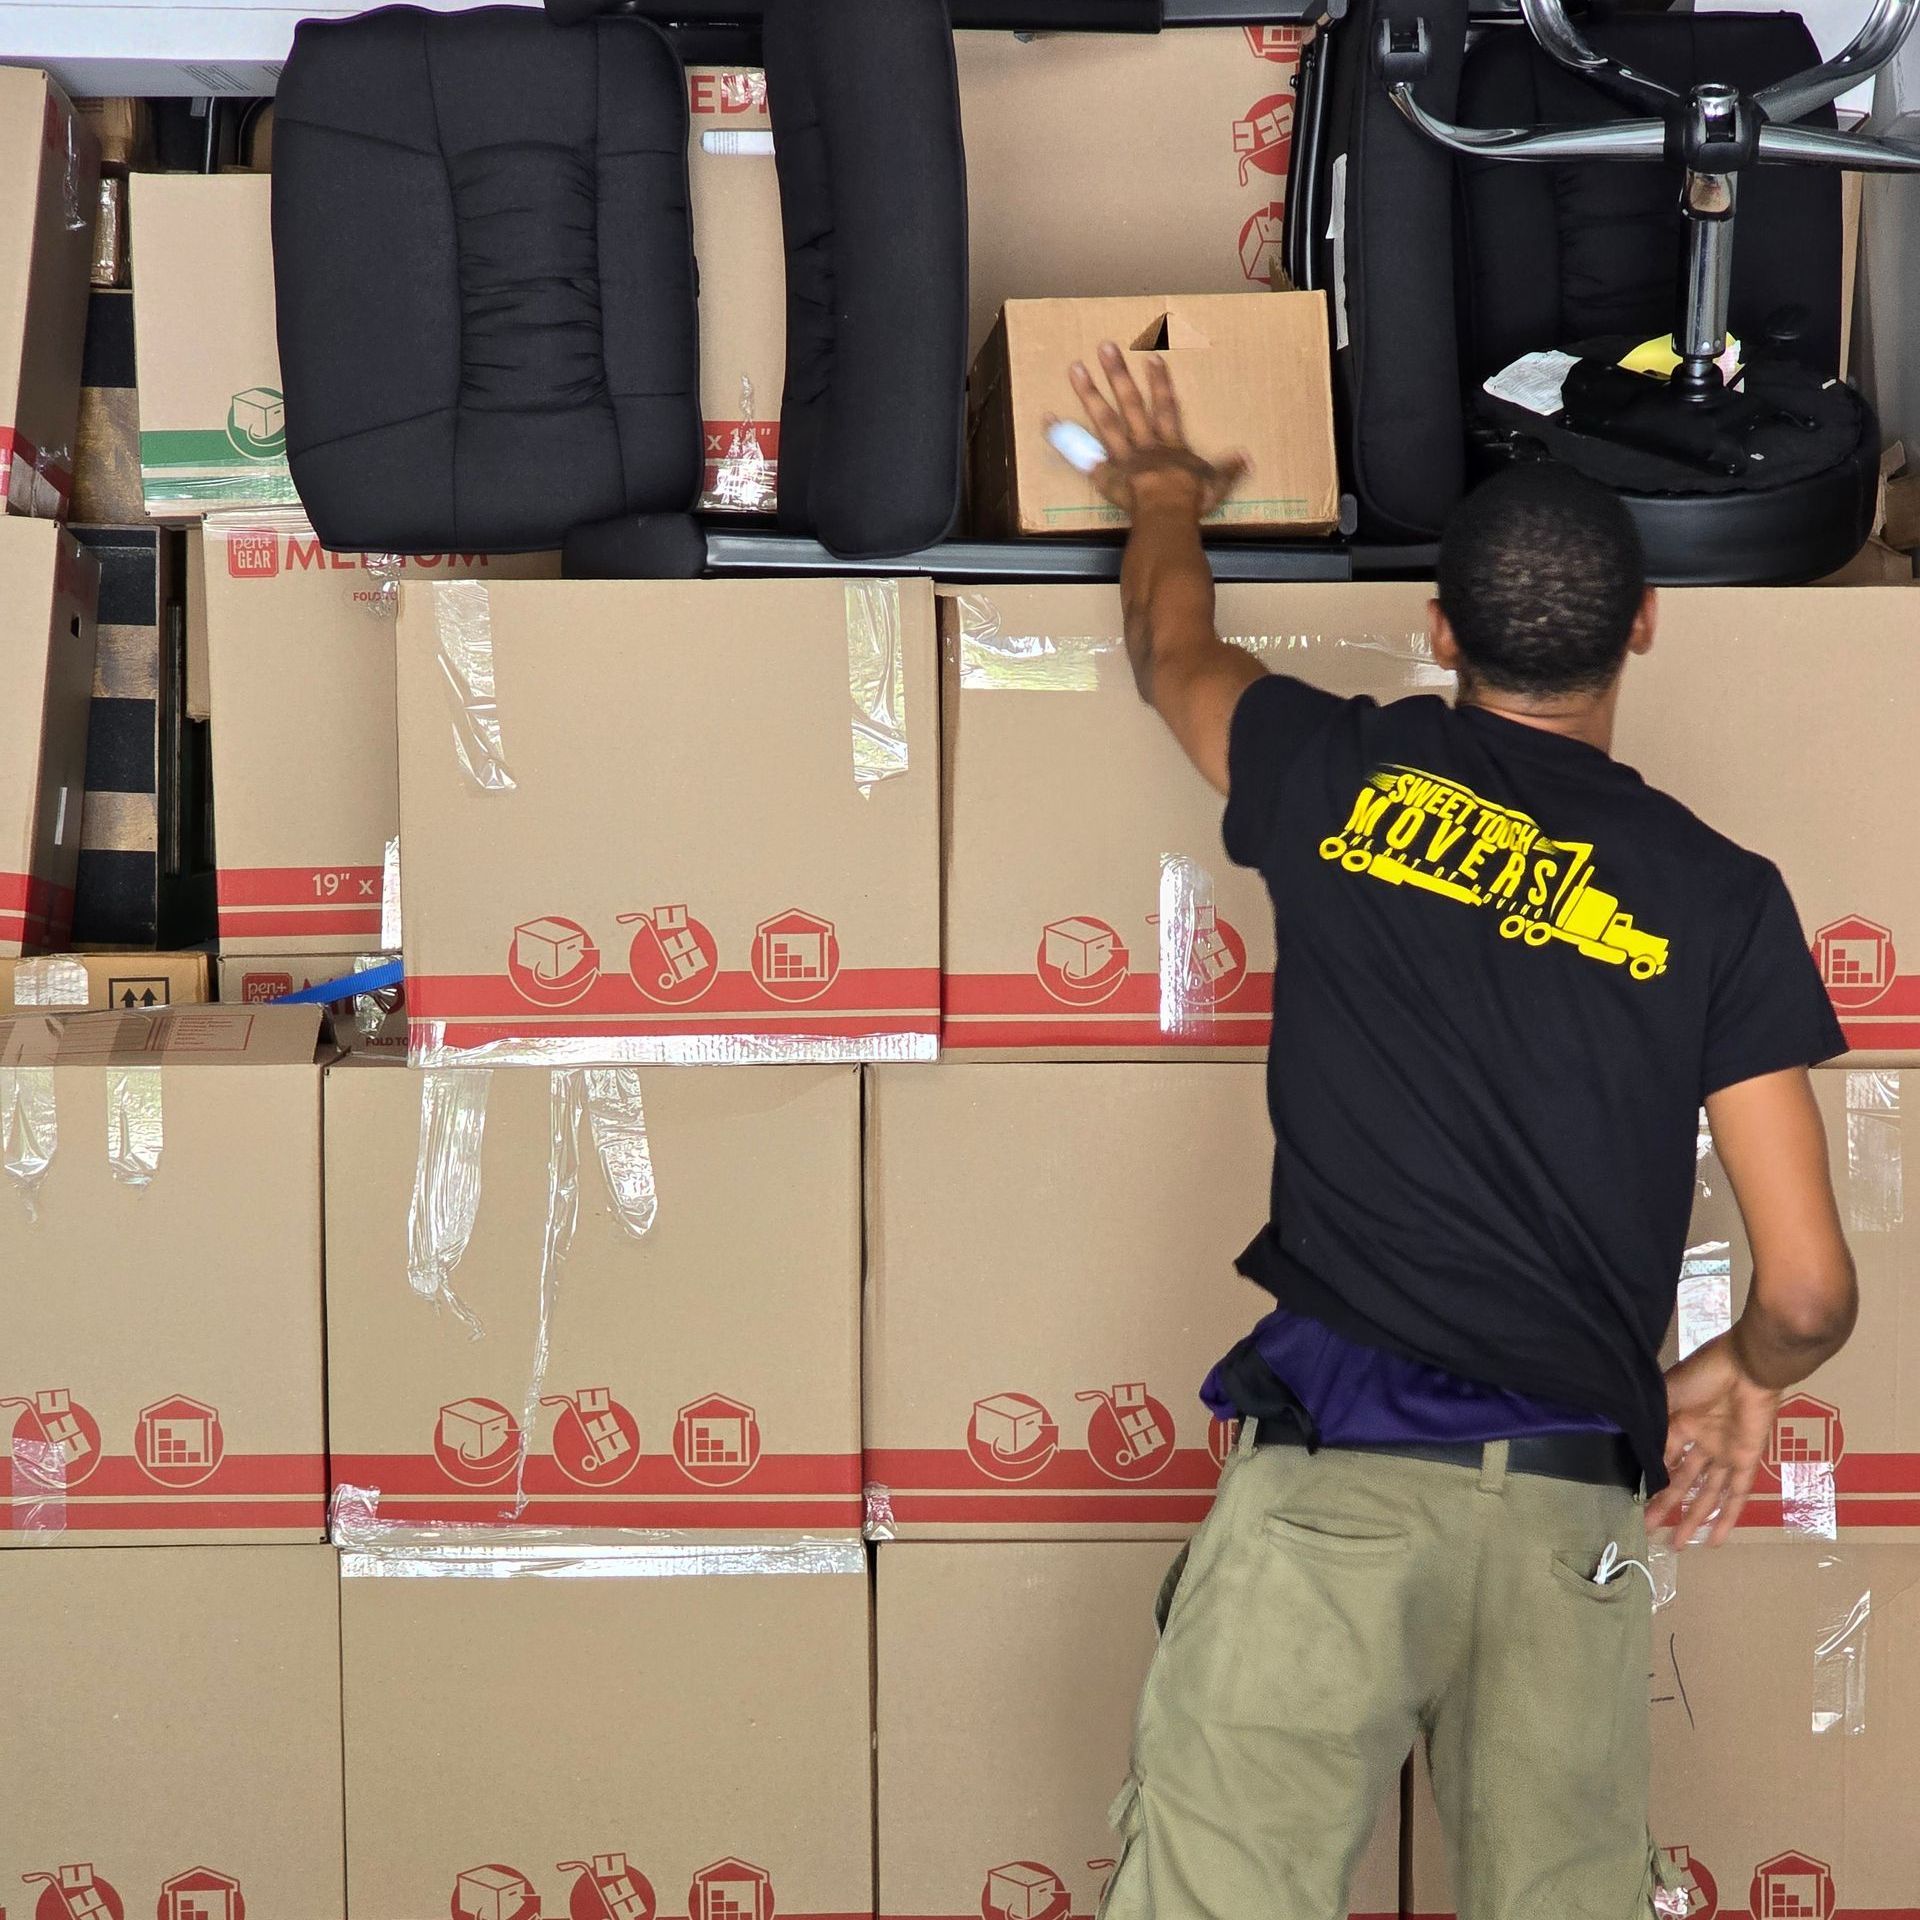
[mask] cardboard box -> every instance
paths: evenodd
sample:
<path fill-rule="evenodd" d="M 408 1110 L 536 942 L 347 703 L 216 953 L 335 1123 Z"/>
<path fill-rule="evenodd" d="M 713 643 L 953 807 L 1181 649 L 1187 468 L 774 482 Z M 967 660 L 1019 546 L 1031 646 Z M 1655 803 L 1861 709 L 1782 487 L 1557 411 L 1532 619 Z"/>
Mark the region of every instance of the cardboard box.
<path fill-rule="evenodd" d="M 971 514 L 977 531 L 997 536 L 1114 530 L 1125 526 L 1126 516 L 1055 452 L 1044 437 L 1046 416 L 1081 417 L 1067 374 L 1073 361 L 1095 364 L 1101 343 L 1115 340 L 1128 352 L 1140 380 L 1146 354 L 1165 356 L 1192 445 L 1211 455 L 1241 448 L 1251 456 L 1251 476 L 1207 521 L 1217 532 L 1307 537 L 1336 531 L 1339 518 L 1339 476 L 1333 437 L 1330 353 L 1323 293 L 1271 293 L 1009 301 L 971 372 L 968 399 Z"/>
<path fill-rule="evenodd" d="M 81 835 L 89 714 L 95 663 L 99 567 L 62 526 L 0 516 L 0 771 L 0 958 L 64 946 L 71 930 Z"/>
<path fill-rule="evenodd" d="M 338 1581 L 334 1554 L 320 1547 L 95 1551 L 0 1556 L 0 1694 L 7 1702 L 8 1739 L 0 1745 L 0 1878 L 22 1920 L 157 1914 L 160 1920 L 242 1920 L 247 1909 L 292 1920 L 337 1920 L 344 1907 Z"/>
<path fill-rule="evenodd" d="M 809 579 L 765 582 L 442 584 L 402 589 L 399 637 L 403 933 L 415 1064 L 487 1059 L 559 1064 L 660 1059 L 931 1057 L 938 1032 L 938 735 L 932 588 L 923 581 Z"/>
<path fill-rule="evenodd" d="M 881 1068 L 870 1077 L 867 1168 L 866 1435 L 870 1522 L 882 1536 L 1181 1538 L 1206 1514 L 1230 1437 L 1197 1398 L 1202 1378 L 1272 1302 L 1233 1273 L 1232 1262 L 1262 1223 L 1272 1160 L 1261 1068 L 1193 1064 L 942 1064 L 935 1069 Z"/>
<path fill-rule="evenodd" d="M 250 1006 L 268 1004 L 285 995 L 391 964 L 392 956 L 377 952 L 322 955 L 288 954 L 221 956 L 218 962 L 218 999 L 223 1005 Z M 329 1032 L 334 1045 L 347 1052 L 404 1061 L 407 1047 L 404 987 L 353 994 L 329 1005 Z"/>
<path fill-rule="evenodd" d="M 498 1073 L 484 1090 L 435 1074 L 350 1064 L 327 1075 L 329 1426 L 335 1484 L 376 1490 L 383 1522 L 516 1522 L 535 1527 L 857 1535 L 860 1524 L 860 1084 L 851 1067 L 652 1071 L 628 1077 L 626 1123 L 579 1074 Z M 578 1217 L 561 1264 L 542 1253 L 576 1153 Z M 636 1158 L 604 1169 L 594 1150 L 603 1133 Z M 477 1214 L 461 1210 L 463 1193 L 478 1193 Z"/>
<path fill-rule="evenodd" d="M 1229 864 L 1220 841 L 1221 804 L 1135 690 L 1122 639 L 1119 593 L 1109 587 L 995 585 L 941 597 L 948 740 L 943 1047 L 976 1055 L 1163 1057 L 1170 1053 L 1263 1056 L 1272 1006 L 1273 917 L 1260 876 Z M 1426 650 L 1426 586 L 1385 584 L 1361 586 L 1222 587 L 1217 601 L 1220 630 L 1282 667 L 1344 692 L 1388 699 L 1453 687 Z"/>
<path fill-rule="evenodd" d="M 1846 589 L 1698 589 L 1663 593 L 1657 643 L 1649 655 L 1630 664 L 1620 706 L 1615 753 L 1726 834 L 1777 861 L 1789 886 L 1856 1059 L 1898 1060 L 1920 1056 L 1920 862 L 1893 848 L 1873 809 L 1872 782 L 1857 770 L 1902 767 L 1920 728 L 1920 681 L 1913 672 L 1916 599 L 1910 586 Z M 1783 778 L 1782 769 L 1819 769 L 1817 778 Z"/>
<path fill-rule="evenodd" d="M 1783 1530 L 1819 1542 L 1920 1538 L 1920 1301 L 1912 1282 L 1920 1263 L 1920 1223 L 1904 1210 L 1905 1122 L 1902 1098 L 1914 1076 L 1889 1068 L 1822 1068 L 1814 1073 L 1843 1224 L 1858 1267 L 1861 1298 L 1860 1321 L 1848 1345 L 1787 1396 L 1758 1485 L 1743 1516 L 1741 1537 L 1763 1542 Z M 1700 1162 L 1672 1359 L 1725 1329 L 1745 1304 L 1752 1264 L 1738 1207 L 1718 1159 L 1708 1153 Z"/>
<path fill-rule="evenodd" d="M 1654 1752 L 1650 1813 L 1653 1836 L 1689 1896 L 1683 1912 L 1697 1920 L 1790 1920 L 1799 1916 L 1900 1916 L 1920 1910 L 1920 1832 L 1911 1817 L 1911 1784 L 1920 1766 L 1920 1551 L 1906 1545 L 1844 1546 L 1837 1555 L 1776 1543 L 1683 1555 L 1677 1597 L 1654 1616 L 1649 1694 Z M 1424 1777 L 1414 1787 L 1411 1913 L 1421 1920 L 1454 1912 L 1437 1818 Z"/>
<path fill-rule="evenodd" d="M 146 99 L 120 96 L 75 99 L 74 108 L 97 142 L 103 170 L 123 175 L 131 169 L 152 167 L 154 159 L 154 133 L 151 107 Z"/>
<path fill-rule="evenodd" d="M 18 1189 L 0 1209 L 0 1271 L 32 1279 L 0 1296 L 0 1407 L 4 1407 L 11 1465 L 0 1471 L 0 1546 L 74 1546 L 321 1539 L 326 1477 L 321 1372 L 320 1080 L 314 1062 L 319 1019 L 313 1009 L 229 1012 L 210 1008 L 139 1015 L 18 1016 L 0 1025 L 0 1054 L 14 1074 L 5 1185 Z"/>
<path fill-rule="evenodd" d="M 1041 1920 L 1093 1913 L 1118 1849 L 1105 1812 L 1126 1777 L 1134 1707 L 1154 1648 L 1153 1606 L 1171 1555 L 1162 1544 L 894 1544 L 879 1550 L 876 1597 L 879 1914 L 886 1920 L 972 1914 Z M 1390 1920 L 1398 1913 L 1398 1793 L 1394 1794 L 1356 1875 L 1349 1903 L 1354 1920 Z"/>
<path fill-rule="evenodd" d="M 268 177 L 250 174 L 135 174 L 131 193 L 142 469 L 147 515 L 158 520 L 193 520 L 214 507 L 298 504 L 285 455 L 284 407 L 277 352 Z"/>
<path fill-rule="evenodd" d="M 770 514 L 775 507 L 779 432 L 785 380 L 785 246 L 764 74 L 759 69 L 688 68 L 690 113 L 689 188 L 700 277 L 700 363 L 705 442 L 704 508 Z"/>
<path fill-rule="evenodd" d="M 46 1010 L 65 1012 L 139 1011 L 159 1007 L 205 1003 L 209 998 L 209 957 L 203 952 L 152 953 L 112 952 L 55 954 L 0 963 L 0 1014 Z"/>
<path fill-rule="evenodd" d="M 695 1920 L 771 1920 L 774 1914 L 844 1920 L 872 1913 L 869 1585 L 859 1548 L 766 1549 L 762 1557 L 718 1550 L 642 1550 L 643 1558 L 549 1562 L 568 1577 L 501 1577 L 494 1561 L 438 1562 L 439 1578 L 376 1577 L 406 1570 L 365 1554 L 344 1557 L 342 1593 L 349 1910 L 368 1916 L 452 1913 L 460 1920 L 511 1920 L 567 1912 L 602 1920 L 685 1913 Z"/>
<path fill-rule="evenodd" d="M 1154 36 L 961 32 L 955 35 L 968 176 L 972 351 L 978 353 L 1005 301 L 1056 297 L 1240 292 L 1277 284 L 1298 55 L 1311 30 L 1289 24 L 1168 31 Z"/>
<path fill-rule="evenodd" d="M 552 578 L 559 572 L 559 555 L 431 554 L 398 559 L 325 551 L 298 511 L 212 514 L 200 533 L 209 701 L 220 713 L 212 732 L 219 936 L 223 954 L 328 953 L 381 946 L 384 861 L 399 824 L 394 711 L 394 622 L 399 580 Z"/>
<path fill-rule="evenodd" d="M 97 144 L 61 90 L 36 68 L 0 67 L 0 336 L 0 503 L 13 515 L 61 515 L 71 498 L 82 340 L 91 267 L 100 160 Z"/>

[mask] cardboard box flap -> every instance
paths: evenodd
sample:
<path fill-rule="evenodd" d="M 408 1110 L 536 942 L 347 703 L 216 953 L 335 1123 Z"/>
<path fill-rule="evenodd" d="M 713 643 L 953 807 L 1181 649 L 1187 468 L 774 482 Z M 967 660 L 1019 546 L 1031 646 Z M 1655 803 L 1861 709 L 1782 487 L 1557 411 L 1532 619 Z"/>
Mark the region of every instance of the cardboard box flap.
<path fill-rule="evenodd" d="M 213 1007 L 173 1009 L 161 1012 L 20 1015 L 0 1022 L 0 1058 L 10 1064 L 129 1066 L 133 1065 L 313 1065 L 320 1054 L 321 1009 L 310 1006 L 239 1009 Z"/>

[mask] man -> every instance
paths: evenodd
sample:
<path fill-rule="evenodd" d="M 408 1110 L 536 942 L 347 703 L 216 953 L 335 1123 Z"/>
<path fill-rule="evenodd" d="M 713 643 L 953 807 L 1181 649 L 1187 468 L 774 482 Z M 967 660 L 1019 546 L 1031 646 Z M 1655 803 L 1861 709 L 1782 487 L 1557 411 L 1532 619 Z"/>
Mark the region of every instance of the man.
<path fill-rule="evenodd" d="M 1114 1811 L 1124 1848 L 1102 1910 L 1109 1920 L 1344 1920 L 1349 1876 L 1414 1741 L 1426 1740 L 1461 1920 L 1624 1920 L 1661 1911 L 1647 1825 L 1650 1524 L 1723 1542 L 1750 1490 L 1781 1393 L 1841 1347 L 1857 1304 L 1807 1068 L 1844 1048 L 1780 876 L 1608 756 L 1623 666 L 1653 644 L 1656 608 L 1631 522 L 1615 498 L 1557 467 L 1516 468 L 1468 498 L 1445 533 L 1429 627 L 1434 658 L 1459 676 L 1457 700 L 1345 701 L 1279 674 L 1217 637 L 1200 525 L 1245 471 L 1188 448 L 1164 365 L 1148 359 L 1144 394 L 1114 346 L 1072 381 L 1107 455 L 1095 483 L 1132 521 L 1122 575 L 1126 641 L 1140 689 L 1225 801 L 1226 850 L 1266 878 L 1278 930 L 1269 1098 L 1277 1145 L 1269 1222 L 1240 1263 L 1280 1304 L 1208 1380 L 1207 1399 L 1244 1424 L 1214 1507 L 1163 1597 L 1163 1638 L 1140 1705 L 1131 1778 Z M 1658 1363 L 1686 1237 L 1702 1102 L 1747 1226 L 1754 1272 L 1741 1318 L 1662 1377 Z"/>

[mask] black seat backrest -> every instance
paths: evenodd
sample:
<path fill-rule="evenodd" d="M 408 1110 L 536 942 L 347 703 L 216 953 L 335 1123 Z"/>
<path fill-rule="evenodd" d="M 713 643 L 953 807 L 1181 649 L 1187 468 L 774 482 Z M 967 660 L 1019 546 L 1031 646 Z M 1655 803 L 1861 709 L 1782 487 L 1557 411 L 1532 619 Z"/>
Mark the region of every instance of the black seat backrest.
<path fill-rule="evenodd" d="M 1550 167 L 1460 162 L 1456 291 L 1462 374 L 1474 384 L 1526 352 L 1620 333 L 1646 339 L 1672 330 L 1684 257 L 1678 166 L 1606 164 Z M 1838 368 L 1840 331 L 1841 224 L 1839 174 L 1826 168 L 1766 167 L 1745 170 L 1739 188 L 1729 325 L 1736 337 L 1755 338 L 1778 310 L 1801 305 L 1810 316 L 1796 356 L 1828 373 Z M 1598 48 L 1681 92 L 1706 80 L 1722 80 L 1751 91 L 1819 62 L 1816 44 L 1796 14 L 1636 14 L 1588 24 L 1588 36 Z M 1629 117 L 1629 110 L 1550 59 L 1522 27 L 1487 31 L 1468 53 L 1461 75 L 1458 118 L 1474 127 L 1590 122 Z M 1830 108 L 1805 123 L 1832 125 Z"/>

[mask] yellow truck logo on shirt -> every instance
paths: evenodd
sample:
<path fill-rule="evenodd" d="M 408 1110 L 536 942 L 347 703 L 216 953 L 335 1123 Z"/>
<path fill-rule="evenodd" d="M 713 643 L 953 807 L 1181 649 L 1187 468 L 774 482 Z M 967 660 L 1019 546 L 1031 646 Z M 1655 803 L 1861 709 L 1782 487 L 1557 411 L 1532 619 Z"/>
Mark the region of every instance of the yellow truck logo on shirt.
<path fill-rule="evenodd" d="M 1626 968 L 1633 980 L 1648 981 L 1667 971 L 1668 939 L 1638 928 L 1615 894 L 1596 884 L 1592 843 L 1553 840 L 1524 812 L 1489 801 L 1456 781 L 1397 765 L 1374 773 L 1358 795 L 1343 827 L 1321 840 L 1320 855 L 1348 871 L 1389 885 L 1406 886 L 1498 913 L 1500 934 L 1537 949 L 1562 941 L 1587 958 Z"/>

